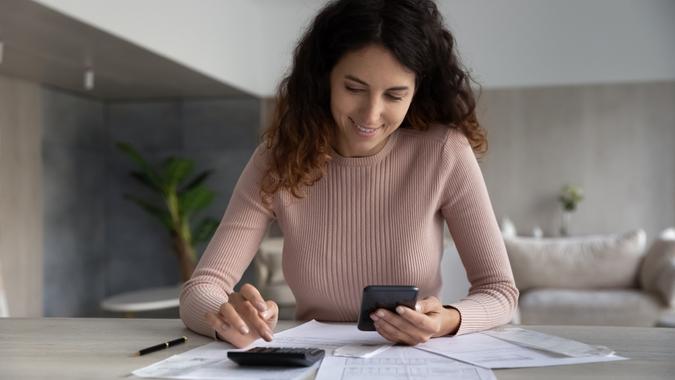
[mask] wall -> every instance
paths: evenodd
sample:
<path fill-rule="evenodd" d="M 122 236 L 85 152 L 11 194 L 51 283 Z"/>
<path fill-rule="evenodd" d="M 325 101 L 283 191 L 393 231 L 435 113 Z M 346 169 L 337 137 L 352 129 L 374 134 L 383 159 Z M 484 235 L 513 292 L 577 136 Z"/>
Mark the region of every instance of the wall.
<path fill-rule="evenodd" d="M 45 205 L 44 222 L 45 256 L 44 260 L 45 276 L 45 298 L 44 305 L 45 317 L 96 315 L 98 302 L 106 292 L 106 220 L 107 216 L 105 192 L 108 187 L 109 176 L 106 169 L 108 134 L 104 121 L 104 106 L 102 102 L 73 95 L 52 89 L 44 88 L 42 94 L 44 114 L 42 150 L 44 170 L 43 175 L 43 197 Z"/>
<path fill-rule="evenodd" d="M 196 160 L 196 170 L 213 169 L 214 174 L 207 184 L 219 195 L 204 215 L 221 218 L 239 174 L 256 146 L 260 119 L 260 105 L 258 100 L 251 98 L 189 100 L 162 100 L 147 102 L 128 102 L 106 103 L 76 96 L 56 90 L 43 89 L 42 100 L 44 107 L 44 135 L 43 144 L 45 217 L 44 221 L 45 247 L 44 312 L 46 316 L 105 316 L 99 308 L 100 301 L 105 297 L 127 291 L 174 284 L 179 281 L 177 262 L 169 244 L 166 231 L 147 214 L 122 197 L 126 193 L 149 195 L 127 175 L 135 166 L 113 146 L 116 141 L 130 142 L 151 161 L 156 162 L 170 155 L 179 155 Z M 252 274 L 247 273 L 245 278 L 250 282 Z M 175 315 L 170 312 L 158 316 Z"/>
<path fill-rule="evenodd" d="M 613 233 L 641 227 L 652 237 L 666 227 L 675 225 L 675 86 L 675 82 L 640 84 L 581 86 L 506 90 L 485 90 L 480 100 L 480 117 L 488 132 L 490 149 L 482 164 L 485 178 L 498 217 L 509 216 L 522 233 L 529 234 L 534 226 L 540 226 L 548 236 L 557 234 L 560 218 L 557 197 L 561 187 L 567 183 L 579 184 L 585 191 L 585 199 L 573 217 L 571 233 L 576 234 Z"/>
<path fill-rule="evenodd" d="M 42 137 L 40 87 L 35 84 L 16 79 L 0 76 L 0 258 L 1 266 L 0 280 L 4 282 L 10 317 L 42 317 L 43 284 L 42 269 L 43 250 L 42 231 L 43 222 L 42 181 L 42 166 L 40 143 Z"/>
<path fill-rule="evenodd" d="M 171 155 L 179 155 L 196 161 L 196 172 L 207 169 L 214 169 L 214 174 L 207 182 L 207 186 L 217 192 L 217 198 L 204 214 L 220 219 L 225 210 L 237 179 L 257 145 L 260 120 L 260 105 L 258 100 L 252 98 L 178 101 L 162 101 L 147 103 L 114 103 L 107 106 L 106 117 L 110 135 L 110 145 L 119 140 L 131 143 L 152 161 L 157 162 Z M 135 168 L 126 156 L 112 150 L 108 152 L 109 159 L 109 179 L 106 198 L 109 211 L 107 228 L 108 240 L 108 268 L 107 293 L 112 294 L 147 287 L 174 284 L 178 282 L 177 261 L 172 253 L 166 233 L 162 226 L 135 205 L 122 198 L 124 193 L 147 194 L 142 187 L 130 179 L 127 172 Z"/>
<path fill-rule="evenodd" d="M 671 0 L 567 0 L 511 0 L 507 2 L 484 0 L 438 0 L 438 4 L 457 40 L 462 57 L 479 81 L 487 88 L 675 80 L 675 45 L 672 38 L 675 34 L 675 3 Z M 276 86 L 291 61 L 291 52 L 305 27 L 325 1 L 304 0 L 200 1 L 198 7 L 189 1 L 133 0 L 36 0 L 40 3 L 77 18 L 222 81 L 260 96 L 272 96 Z"/>

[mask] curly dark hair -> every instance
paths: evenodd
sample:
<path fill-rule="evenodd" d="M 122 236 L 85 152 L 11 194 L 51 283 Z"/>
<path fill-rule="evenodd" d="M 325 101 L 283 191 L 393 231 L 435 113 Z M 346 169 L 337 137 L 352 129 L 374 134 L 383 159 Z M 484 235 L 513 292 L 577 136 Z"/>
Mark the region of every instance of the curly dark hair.
<path fill-rule="evenodd" d="M 476 100 L 470 86 L 472 79 L 459 61 L 453 36 L 447 29 L 435 3 L 430 0 L 338 0 L 329 2 L 319 13 L 303 35 L 294 51 L 293 64 L 290 72 L 280 83 L 272 122 L 263 136 L 270 154 L 266 172 L 261 184 L 261 193 L 266 204 L 270 204 L 273 194 L 282 189 L 289 191 L 294 197 L 302 197 L 302 186 L 310 186 L 325 175 L 327 163 L 331 158 L 331 146 L 336 136 L 336 126 L 330 110 L 330 73 L 339 60 L 346 54 L 372 44 L 378 44 L 389 50 L 401 64 L 416 74 L 416 91 L 402 127 L 426 131 L 431 123 L 439 123 L 461 130 L 477 154 L 483 154 L 487 149 L 486 131 L 480 126 L 475 115 Z"/>

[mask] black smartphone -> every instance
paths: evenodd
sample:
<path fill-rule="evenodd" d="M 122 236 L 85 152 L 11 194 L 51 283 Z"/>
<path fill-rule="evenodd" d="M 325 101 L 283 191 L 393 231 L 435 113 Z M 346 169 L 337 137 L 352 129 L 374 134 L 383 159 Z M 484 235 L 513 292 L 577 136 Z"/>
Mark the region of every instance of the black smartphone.
<path fill-rule="evenodd" d="M 392 285 L 371 285 L 364 288 L 358 324 L 358 329 L 365 331 L 376 331 L 373 322 L 369 315 L 376 310 L 382 308 L 389 310 L 396 313 L 395 308 L 400 305 L 414 309 L 417 300 L 418 288 L 414 286 Z"/>

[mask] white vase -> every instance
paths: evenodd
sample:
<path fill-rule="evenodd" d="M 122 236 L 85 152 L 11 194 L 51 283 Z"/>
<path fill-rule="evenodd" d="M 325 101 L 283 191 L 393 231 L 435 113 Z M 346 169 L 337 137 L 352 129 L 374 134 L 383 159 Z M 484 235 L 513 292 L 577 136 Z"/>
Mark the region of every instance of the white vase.
<path fill-rule="evenodd" d="M 571 223 L 572 211 L 563 210 L 561 216 L 561 222 L 560 229 L 559 231 L 561 236 L 565 237 L 570 235 L 570 227 Z"/>

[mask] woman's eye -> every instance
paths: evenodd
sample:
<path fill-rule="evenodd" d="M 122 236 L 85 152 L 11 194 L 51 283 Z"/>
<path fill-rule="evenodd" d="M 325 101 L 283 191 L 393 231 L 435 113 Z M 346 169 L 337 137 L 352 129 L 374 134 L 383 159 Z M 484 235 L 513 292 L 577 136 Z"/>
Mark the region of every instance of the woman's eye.
<path fill-rule="evenodd" d="M 401 101 L 402 99 L 402 97 L 395 96 L 390 94 L 385 95 L 390 99 L 394 101 Z"/>
<path fill-rule="evenodd" d="M 351 92 L 356 93 L 363 92 L 363 90 L 358 88 L 354 88 L 349 86 L 345 86 L 346 89 Z"/>

